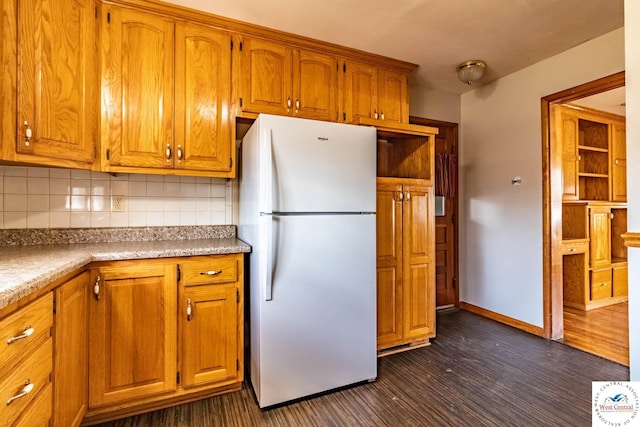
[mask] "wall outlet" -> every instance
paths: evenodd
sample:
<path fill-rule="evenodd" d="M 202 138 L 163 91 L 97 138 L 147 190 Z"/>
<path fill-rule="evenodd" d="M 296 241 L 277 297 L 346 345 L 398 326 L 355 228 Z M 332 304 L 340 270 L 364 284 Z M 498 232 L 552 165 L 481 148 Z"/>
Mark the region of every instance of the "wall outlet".
<path fill-rule="evenodd" d="M 126 210 L 126 197 L 124 196 L 112 196 L 111 203 L 111 211 L 114 212 L 125 212 Z"/>

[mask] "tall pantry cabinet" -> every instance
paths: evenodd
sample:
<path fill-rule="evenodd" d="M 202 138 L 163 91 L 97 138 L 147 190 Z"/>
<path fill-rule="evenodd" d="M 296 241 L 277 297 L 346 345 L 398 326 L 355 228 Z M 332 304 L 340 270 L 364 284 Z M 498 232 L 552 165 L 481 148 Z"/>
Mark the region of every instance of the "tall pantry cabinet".
<path fill-rule="evenodd" d="M 423 127 L 424 135 L 399 135 L 378 130 L 377 222 L 377 322 L 378 350 L 381 355 L 426 345 L 435 335 L 435 271 L 434 267 L 435 231 L 433 177 L 434 140 L 437 129 Z"/>
<path fill-rule="evenodd" d="M 563 204 L 562 208 L 563 296 L 564 305 L 583 310 L 588 310 L 627 301 L 627 250 L 620 235 L 627 231 L 626 178 L 626 137 L 624 117 L 572 105 L 554 106 L 554 119 L 556 123 L 556 133 L 562 149 L 562 172 Z"/>

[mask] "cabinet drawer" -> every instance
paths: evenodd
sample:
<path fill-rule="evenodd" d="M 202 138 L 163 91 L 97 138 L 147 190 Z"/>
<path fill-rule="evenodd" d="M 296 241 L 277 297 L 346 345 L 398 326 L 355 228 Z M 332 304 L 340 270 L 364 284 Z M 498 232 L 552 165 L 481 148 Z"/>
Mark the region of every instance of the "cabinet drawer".
<path fill-rule="evenodd" d="M 625 266 L 613 267 L 613 280 L 612 291 L 614 297 L 623 296 L 628 296 L 628 268 L 625 264 Z"/>
<path fill-rule="evenodd" d="M 51 329 L 53 322 L 53 311 L 52 294 L 48 293 L 31 304 L 21 309 L 4 319 L 0 323 L 0 378 L 4 378 L 7 373 L 7 369 L 14 364 L 25 355 L 33 352 L 35 346 L 39 344 L 51 334 Z M 25 338 L 17 338 L 23 336 Z M 31 327 L 33 331 L 29 330 Z"/>
<path fill-rule="evenodd" d="M 50 338 L 43 343 L 24 360 L 16 366 L 0 379 L 0 419 L 10 425 L 28 408 L 30 404 L 42 389 L 50 383 L 50 375 L 52 371 L 52 339 Z M 33 388 L 25 395 L 12 401 L 10 404 L 5 404 L 9 399 L 20 394 L 27 383 L 33 384 Z"/>
<path fill-rule="evenodd" d="M 608 269 L 596 270 L 591 271 L 591 299 L 592 301 L 604 298 L 608 298 L 612 296 L 612 277 L 611 268 L 606 268 Z"/>
<path fill-rule="evenodd" d="M 562 255 L 569 255 L 587 253 L 589 248 L 589 244 L 588 241 L 578 242 L 562 242 Z"/>
<path fill-rule="evenodd" d="M 205 284 L 233 282 L 237 281 L 238 272 L 236 256 L 213 256 L 211 257 L 195 257 L 187 261 L 182 264 L 182 279 L 185 286 Z"/>
<path fill-rule="evenodd" d="M 31 404 L 27 407 L 22 415 L 13 427 L 49 427 L 50 421 L 52 414 L 52 386 L 50 382 L 35 398 Z"/>

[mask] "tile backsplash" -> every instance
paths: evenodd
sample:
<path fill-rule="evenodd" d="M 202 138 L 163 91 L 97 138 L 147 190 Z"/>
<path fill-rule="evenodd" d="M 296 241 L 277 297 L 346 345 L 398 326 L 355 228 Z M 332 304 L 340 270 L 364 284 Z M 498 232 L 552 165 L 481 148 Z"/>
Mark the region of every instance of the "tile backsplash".
<path fill-rule="evenodd" d="M 161 175 L 111 174 L 78 170 L 34 167 L 0 166 L 0 229 L 47 228 L 74 228 L 212 225 L 233 224 L 233 190 L 232 181 L 214 178 L 166 176 Z M 114 212 L 111 207 L 112 196 L 123 196 L 124 212 Z"/>

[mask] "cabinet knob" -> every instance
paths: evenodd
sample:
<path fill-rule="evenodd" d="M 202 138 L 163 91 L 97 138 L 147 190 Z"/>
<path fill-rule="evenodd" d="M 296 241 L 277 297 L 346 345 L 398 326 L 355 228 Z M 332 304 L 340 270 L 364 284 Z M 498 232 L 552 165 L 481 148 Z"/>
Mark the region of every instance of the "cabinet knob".
<path fill-rule="evenodd" d="M 192 315 L 192 305 L 191 300 L 189 297 L 187 300 L 186 315 L 187 313 L 187 321 L 191 321 Z"/>
<path fill-rule="evenodd" d="M 25 139 L 24 143 L 26 147 L 30 146 L 30 141 L 33 135 L 32 130 L 29 125 L 27 120 L 24 121 L 25 131 Z"/>
<path fill-rule="evenodd" d="M 614 162 L 615 165 L 619 165 L 619 159 L 615 159 Z"/>
<path fill-rule="evenodd" d="M 381 111 L 380 116 L 381 120 L 385 120 L 385 117 L 384 112 Z"/>
<path fill-rule="evenodd" d="M 398 195 L 398 203 L 401 203 L 403 200 L 404 196 L 402 192 L 399 192 Z"/>
<path fill-rule="evenodd" d="M 12 402 L 25 396 L 30 393 L 33 389 L 34 388 L 34 384 L 29 381 L 31 380 L 27 379 L 24 386 L 19 393 L 9 398 L 6 403 L 7 406 L 11 404 Z"/>
<path fill-rule="evenodd" d="M 378 114 L 377 110 L 374 110 L 374 119 L 378 120 L 377 119 L 379 118 L 379 114 Z"/>
<path fill-rule="evenodd" d="M 289 97 L 287 97 L 287 112 L 289 112 L 291 108 L 292 104 L 291 98 Z"/>
<path fill-rule="evenodd" d="M 178 163 L 182 163 L 181 162 L 183 159 L 183 151 L 181 147 L 181 145 L 178 145 L 177 151 L 177 155 Z"/>
<path fill-rule="evenodd" d="M 300 102 L 298 98 L 296 98 L 295 103 L 295 108 L 296 108 L 295 112 L 298 113 L 300 108 Z"/>
<path fill-rule="evenodd" d="M 571 248 L 570 247 L 569 252 L 574 252 L 577 250 L 575 248 Z"/>
<path fill-rule="evenodd" d="M 9 345 L 16 341 L 28 338 L 30 336 L 34 333 L 35 329 L 31 326 L 27 326 L 24 330 L 22 334 L 12 337 L 11 337 L 7 340 L 7 344 Z"/>
<path fill-rule="evenodd" d="M 406 194 L 405 199 L 407 203 L 410 201 L 411 197 L 410 192 L 407 191 Z"/>
<path fill-rule="evenodd" d="M 166 151 L 165 149 L 166 162 L 170 162 L 171 157 L 172 153 L 172 151 L 170 145 L 171 144 L 167 144 Z"/>

